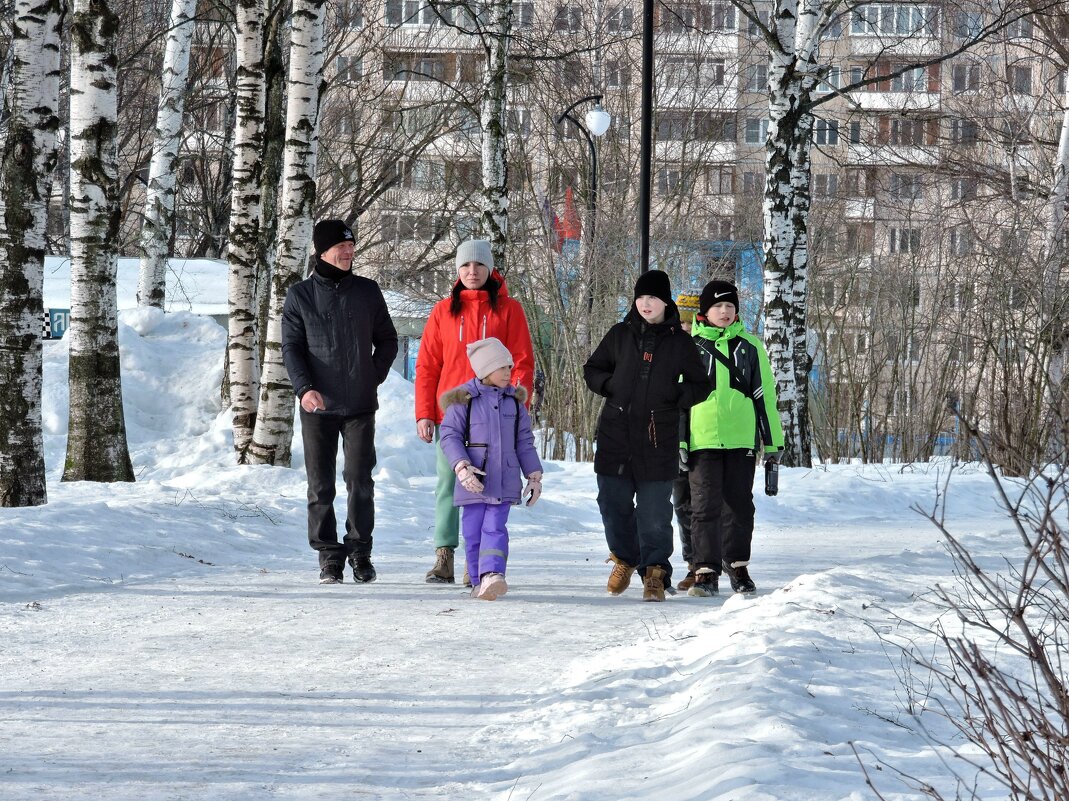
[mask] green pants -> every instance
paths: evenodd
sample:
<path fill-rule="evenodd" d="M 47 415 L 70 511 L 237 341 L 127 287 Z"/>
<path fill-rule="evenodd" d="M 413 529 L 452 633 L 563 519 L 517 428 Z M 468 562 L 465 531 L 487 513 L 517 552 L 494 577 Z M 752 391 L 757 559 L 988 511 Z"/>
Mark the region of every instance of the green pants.
<path fill-rule="evenodd" d="M 454 504 L 454 491 L 456 476 L 439 444 L 440 428 L 436 426 L 434 439 L 436 452 L 437 482 L 435 492 L 436 503 L 435 508 L 435 533 L 434 540 L 435 548 L 443 547 L 457 548 L 459 544 L 459 510 Z"/>

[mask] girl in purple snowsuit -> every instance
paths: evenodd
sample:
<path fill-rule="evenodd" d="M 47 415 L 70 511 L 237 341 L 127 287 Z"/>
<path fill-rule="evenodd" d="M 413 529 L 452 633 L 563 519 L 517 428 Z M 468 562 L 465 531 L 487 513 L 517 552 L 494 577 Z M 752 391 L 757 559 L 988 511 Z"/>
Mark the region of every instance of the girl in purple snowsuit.
<path fill-rule="evenodd" d="M 440 430 L 440 447 L 457 476 L 453 504 L 462 508 L 462 526 L 467 564 L 478 582 L 472 591 L 472 598 L 494 600 L 508 590 L 504 575 L 508 552 L 508 533 L 506 525 L 510 508 L 523 500 L 531 507 L 541 494 L 542 467 L 535 448 L 530 419 L 525 407 L 526 389 L 510 384 L 513 360 L 509 350 L 497 339 L 491 337 L 468 344 L 467 354 L 476 378 L 443 394 L 440 400 L 444 415 Z M 529 481 L 522 490 L 521 472 Z"/>

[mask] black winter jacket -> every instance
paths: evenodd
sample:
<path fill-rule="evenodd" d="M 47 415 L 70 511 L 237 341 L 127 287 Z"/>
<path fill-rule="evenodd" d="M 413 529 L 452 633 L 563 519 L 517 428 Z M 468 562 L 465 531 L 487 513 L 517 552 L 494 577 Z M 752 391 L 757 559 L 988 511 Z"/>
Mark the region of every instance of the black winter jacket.
<path fill-rule="evenodd" d="M 282 320 L 282 351 L 285 367 L 298 398 L 312 388 L 323 396 L 326 414 L 349 416 L 374 412 L 378 407 L 377 388 L 385 379 L 398 350 L 397 334 L 379 286 L 375 281 L 349 273 L 337 283 L 314 272 L 310 277 L 292 286 L 286 296 Z"/>
<path fill-rule="evenodd" d="M 667 306 L 665 322 L 653 325 L 646 324 L 633 305 L 623 321 L 612 327 L 584 366 L 585 381 L 592 391 L 606 398 L 596 432 L 595 473 L 615 476 L 632 475 L 636 481 L 661 481 L 675 479 L 678 474 L 678 431 L 680 412 L 705 399 L 711 390 L 711 385 L 694 342 L 682 329 L 675 303 Z"/>

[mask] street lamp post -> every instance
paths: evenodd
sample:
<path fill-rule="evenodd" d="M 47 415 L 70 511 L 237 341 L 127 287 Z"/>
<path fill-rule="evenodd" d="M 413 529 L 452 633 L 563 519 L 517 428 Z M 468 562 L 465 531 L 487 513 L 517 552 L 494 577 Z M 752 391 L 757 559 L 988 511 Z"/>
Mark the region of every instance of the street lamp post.
<path fill-rule="evenodd" d="M 586 313 L 581 316 L 578 322 L 579 340 L 585 344 L 589 344 L 589 325 L 594 299 L 594 273 L 593 254 L 595 250 L 595 241 L 598 183 L 598 171 L 597 152 L 593 138 L 602 136 L 608 129 L 612 118 L 601 106 L 602 95 L 592 95 L 580 99 L 567 108 L 557 119 L 558 125 L 567 120 L 577 127 L 583 135 L 589 146 L 591 169 L 587 208 L 588 212 L 587 219 L 584 223 L 580 241 L 580 263 L 587 272 L 580 288 L 580 298 L 585 297 L 585 303 L 582 299 L 578 300 L 586 309 Z M 576 107 L 591 100 L 596 104 L 585 115 L 585 126 L 571 114 Z"/>
<path fill-rule="evenodd" d="M 642 55 L 642 77 L 640 137 L 639 221 L 640 245 L 639 267 L 642 274 L 649 269 L 650 237 L 650 217 L 652 169 L 652 117 L 654 78 L 654 64 L 653 29 L 654 5 L 653 0 L 643 0 Z"/>
<path fill-rule="evenodd" d="M 602 95 L 591 95 L 578 100 L 561 113 L 557 121 L 558 126 L 566 119 L 578 128 L 588 143 L 591 163 L 590 186 L 588 197 L 588 220 L 584 228 L 589 230 L 588 240 L 592 251 L 594 243 L 595 223 L 597 209 L 598 171 L 597 153 L 594 138 L 604 135 L 611 122 L 611 117 L 601 106 Z M 570 113 L 578 106 L 592 100 L 596 105 L 585 114 L 585 126 Z"/>

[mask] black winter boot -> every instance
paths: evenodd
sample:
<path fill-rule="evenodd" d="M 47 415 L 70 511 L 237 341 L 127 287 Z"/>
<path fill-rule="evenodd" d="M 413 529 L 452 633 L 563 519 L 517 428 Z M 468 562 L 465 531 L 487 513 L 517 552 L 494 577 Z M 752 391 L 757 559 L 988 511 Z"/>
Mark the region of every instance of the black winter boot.
<path fill-rule="evenodd" d="M 358 583 L 370 583 L 375 581 L 377 577 L 376 571 L 370 560 L 369 555 L 357 555 L 349 558 L 350 564 L 353 570 L 354 581 Z"/>

